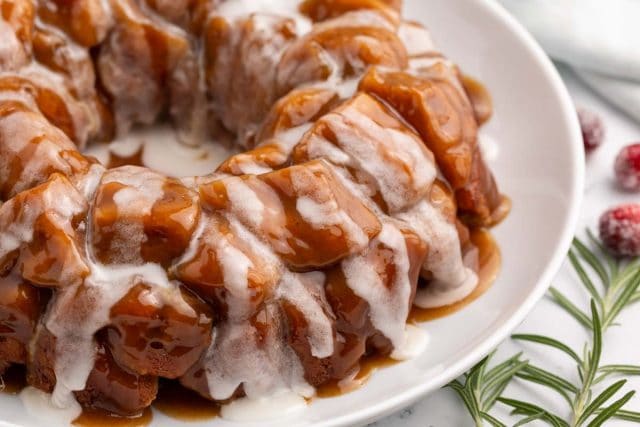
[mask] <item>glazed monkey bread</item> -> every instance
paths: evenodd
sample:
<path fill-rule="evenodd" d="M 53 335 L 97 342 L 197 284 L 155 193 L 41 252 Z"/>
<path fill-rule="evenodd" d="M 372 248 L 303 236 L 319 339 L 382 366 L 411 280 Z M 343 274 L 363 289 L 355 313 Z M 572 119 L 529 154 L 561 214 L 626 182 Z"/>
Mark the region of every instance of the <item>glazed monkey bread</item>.
<path fill-rule="evenodd" d="M 401 18 L 399 0 L 244 1 L 240 0 L 0 0 L 0 373 L 12 364 L 26 364 L 28 385 L 51 394 L 53 405 L 104 409 L 118 415 L 137 415 L 155 399 L 159 377 L 174 379 L 212 401 L 269 396 L 287 390 L 308 398 L 322 385 L 354 377 L 362 358 L 376 353 L 398 359 L 410 357 L 406 323 L 412 305 L 437 308 L 465 298 L 477 285 L 478 252 L 469 237 L 469 229 L 494 225 L 507 211 L 477 144 L 477 129 L 490 116 L 486 92 L 468 90 L 458 68 L 435 49 L 425 28 Z M 139 165 L 111 168 L 82 153 L 86 147 L 127 133 L 132 126 L 148 125 L 169 119 L 183 144 L 196 145 L 205 140 L 231 140 L 238 151 L 208 176 L 175 179 Z"/>

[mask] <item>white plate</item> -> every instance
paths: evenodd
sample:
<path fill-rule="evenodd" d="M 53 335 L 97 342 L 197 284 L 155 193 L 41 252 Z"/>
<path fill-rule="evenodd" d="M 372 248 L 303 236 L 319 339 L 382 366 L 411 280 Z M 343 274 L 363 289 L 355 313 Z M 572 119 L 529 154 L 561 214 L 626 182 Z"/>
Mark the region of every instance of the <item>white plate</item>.
<path fill-rule="evenodd" d="M 494 231 L 503 253 L 503 267 L 498 280 L 482 297 L 458 313 L 423 325 L 429 332 L 431 340 L 428 350 L 420 357 L 377 372 L 365 386 L 355 392 L 336 398 L 315 400 L 309 407 L 285 420 L 281 419 L 261 426 L 338 426 L 357 425 L 372 421 L 408 405 L 461 374 L 495 347 L 518 325 L 545 291 L 568 249 L 577 217 L 583 186 L 584 163 L 582 146 L 574 109 L 560 78 L 544 54 L 527 33 L 496 3 L 479 0 L 406 0 L 404 16 L 426 23 L 444 52 L 460 65 L 464 71 L 486 84 L 495 99 L 495 116 L 483 131 L 483 136 L 498 143 L 498 154 L 490 161 L 502 190 L 512 198 L 513 210 L 509 218 Z M 8 425 L 35 426 L 41 424 L 24 414 L 24 409 L 16 398 L 0 395 L 0 418 Z M 153 426 L 182 424 L 155 412 Z M 183 424 L 225 427 L 240 425 L 220 420 Z"/>

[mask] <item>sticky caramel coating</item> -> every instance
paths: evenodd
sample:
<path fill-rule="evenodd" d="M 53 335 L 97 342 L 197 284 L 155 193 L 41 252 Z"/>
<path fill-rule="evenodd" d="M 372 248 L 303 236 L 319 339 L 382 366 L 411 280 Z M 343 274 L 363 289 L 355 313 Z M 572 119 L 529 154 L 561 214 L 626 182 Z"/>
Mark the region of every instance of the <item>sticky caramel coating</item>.
<path fill-rule="evenodd" d="M 255 136 L 254 141 L 257 147 L 230 157 L 217 168 L 218 172 L 236 175 L 241 175 L 247 173 L 253 173 L 257 170 L 266 171 L 281 168 L 289 162 L 292 142 L 283 136 L 288 130 L 310 124 L 328 112 L 339 103 L 339 97 L 334 91 L 320 88 L 295 89 L 277 101 L 271 109 Z"/>
<path fill-rule="evenodd" d="M 233 210 L 232 203 L 227 192 L 228 185 L 225 181 L 241 181 L 239 185 L 246 185 L 257 194 L 261 202 L 266 206 L 265 215 L 257 225 L 250 212 L 242 211 L 234 212 L 240 221 L 267 240 L 278 255 L 294 269 L 302 270 L 325 266 L 362 249 L 362 242 L 353 240 L 349 235 L 346 224 L 351 221 L 362 231 L 365 242 L 380 231 L 380 224 L 374 213 L 350 194 L 341 184 L 323 161 L 315 161 L 301 165 L 297 165 L 258 176 L 247 175 L 225 179 L 200 186 L 200 194 L 206 207 L 218 210 Z M 331 228 L 319 228 L 300 214 L 297 204 L 302 197 L 310 197 L 314 204 L 328 207 L 327 215 L 343 210 L 348 217 L 334 223 Z"/>
<path fill-rule="evenodd" d="M 255 312 L 272 293 L 281 276 L 279 269 L 262 256 L 250 243 L 234 232 L 231 226 L 224 216 L 214 212 L 206 212 L 204 216 L 204 233 L 198 241 L 195 254 L 192 259 L 176 264 L 173 274 L 191 290 L 214 308 L 216 319 L 220 320 L 228 318 L 229 307 L 237 303 L 238 297 L 226 286 L 233 278 L 225 276 L 225 272 L 220 259 L 220 252 L 230 247 L 237 251 L 250 260 L 252 266 L 248 269 L 247 280 L 247 286 L 251 295 L 250 305 L 246 308 L 250 312 Z"/>
<path fill-rule="evenodd" d="M 302 89 L 293 90 L 278 100 L 272 107 L 261 126 L 256 136 L 256 142 L 260 143 L 272 138 L 285 131 L 308 123 L 312 123 L 335 107 L 339 103 L 339 98 L 335 91 L 328 89 L 310 87 Z"/>
<path fill-rule="evenodd" d="M 111 308 L 111 324 L 105 331 L 106 342 L 111 353 L 118 364 L 139 375 L 161 376 L 167 378 L 179 378 L 197 361 L 210 344 L 213 313 L 209 307 L 185 289 L 180 289 L 181 296 L 190 310 L 181 311 L 173 305 L 156 301 L 148 286 L 140 284 L 134 287 L 115 305 Z"/>
<path fill-rule="evenodd" d="M 327 311 L 334 314 L 336 334 L 341 336 L 340 340 L 334 338 L 334 354 L 328 358 L 322 359 L 314 357 L 311 352 L 308 340 L 308 323 L 295 306 L 282 301 L 282 306 L 287 318 L 289 342 L 300 358 L 305 368 L 305 378 L 310 384 L 317 386 L 340 380 L 357 370 L 361 358 L 368 354 L 389 355 L 393 348 L 372 324 L 369 315 L 370 307 L 367 302 L 355 294 L 348 285 L 341 266 L 328 269 L 325 287 L 326 297 L 328 306 Z M 392 289 L 395 280 L 396 266 L 388 260 L 393 259 L 393 250 L 374 238 L 363 254 L 367 261 L 377 269 L 383 278 L 385 287 Z M 424 242 L 414 233 L 407 229 L 402 229 L 410 262 L 409 278 L 412 285 L 410 301 L 415 295 L 417 280 L 428 249 Z"/>
<path fill-rule="evenodd" d="M 60 173 L 66 176 L 81 176 L 87 174 L 95 161 L 86 158 L 79 153 L 72 142 L 66 137 L 64 133 L 54 126 L 42 115 L 32 110 L 22 103 L 14 101 L 2 101 L 0 105 L 0 139 L 7 142 L 0 144 L 0 201 L 10 199 L 20 192 L 41 184 L 47 181 L 52 174 Z M 26 122 L 30 126 L 22 126 Z"/>
<path fill-rule="evenodd" d="M 334 164 L 345 167 L 351 171 L 354 180 L 370 187 L 370 194 L 385 212 L 401 210 L 416 203 L 425 196 L 427 189 L 423 182 L 416 182 L 418 175 L 414 161 L 422 164 L 433 161 L 433 155 L 424 146 L 419 137 L 386 106 L 365 93 L 356 95 L 329 113 L 316 120 L 311 128 L 293 150 L 292 159 L 295 164 L 327 156 L 327 149 L 322 150 L 322 145 L 327 143 L 344 152 L 349 159 L 328 159 Z M 372 157 L 384 165 L 385 173 L 394 177 L 394 190 L 402 192 L 402 204 L 395 202 L 391 207 L 385 202 L 383 193 L 386 189 L 380 187 L 380 182 L 375 181 L 385 177 L 374 177 L 366 170 Z M 420 154 L 418 159 L 410 155 L 404 156 L 398 155 L 402 151 L 409 151 L 408 145 L 412 146 L 415 154 Z M 405 145 L 399 146 L 395 139 L 402 139 Z M 356 140 L 364 145 L 355 148 Z M 381 130 L 390 131 L 390 133 L 377 132 Z"/>
<path fill-rule="evenodd" d="M 169 21 L 196 34 L 200 34 L 205 21 L 209 13 L 214 9 L 221 0 L 144 0 L 148 6 L 160 15 Z"/>
<path fill-rule="evenodd" d="M 180 81 L 176 79 L 181 71 L 188 74 L 197 72 L 186 68 L 195 66 L 195 62 L 189 58 L 192 54 L 189 40 L 186 34 L 172 31 L 159 25 L 146 16 L 133 1 L 115 2 L 114 11 L 114 27 L 102 45 L 97 65 L 101 80 L 108 94 L 113 100 L 113 106 L 120 132 L 126 132 L 130 126 L 137 123 L 144 124 L 153 123 L 161 112 L 165 109 L 171 96 L 171 91 Z M 181 93 L 182 97 L 190 94 Z"/>
<path fill-rule="evenodd" d="M 374 10 L 382 12 L 388 15 L 392 18 L 398 19 L 396 15 L 400 12 L 401 6 L 401 2 L 396 0 L 304 0 L 299 7 L 300 11 L 315 21 L 322 21 L 340 16 L 349 11 L 362 10 Z"/>
<path fill-rule="evenodd" d="M 386 16 L 368 10 L 368 15 L 362 15 L 357 12 L 350 12 L 342 15 L 335 19 L 315 25 L 311 32 L 296 40 L 284 53 L 277 67 L 277 79 L 278 93 L 285 94 L 297 87 L 309 83 L 327 80 L 331 78 L 342 80 L 357 76 L 369 66 L 378 65 L 398 69 L 406 68 L 408 64 L 406 49 L 395 33 L 395 23 L 389 21 Z"/>
<path fill-rule="evenodd" d="M 96 358 L 94 367 L 89 376 L 84 390 L 74 392 L 76 398 L 84 407 L 101 409 L 125 416 L 132 416 L 139 415 L 144 408 L 148 407 L 155 398 L 157 393 L 157 378 L 152 376 L 140 376 L 123 369 L 115 362 L 108 348 L 97 341 L 96 346 Z M 41 325 L 36 334 L 31 360 L 27 365 L 27 379 L 29 384 L 49 393 L 53 392 L 56 384 L 54 365 L 56 358 L 56 337 Z"/>
<path fill-rule="evenodd" d="M 296 37 L 295 23 L 292 19 L 275 15 L 255 14 L 230 23 L 225 17 L 214 15 L 206 24 L 204 32 L 206 83 L 212 99 L 212 109 L 226 129 L 238 135 L 238 140 L 241 144 L 249 145 L 254 133 L 274 102 L 282 95 L 275 86 L 276 73 L 274 56 L 287 47 Z"/>
<path fill-rule="evenodd" d="M 9 49 L 6 55 L 0 56 L 0 71 L 13 71 L 25 65 L 29 61 L 32 47 L 31 40 L 34 26 L 33 22 L 35 11 L 33 2 L 29 0 L 2 0 L 0 3 L 0 18 L 5 21 L 4 25 L 8 25 L 9 29 L 13 30 L 13 35 L 3 31 L 3 42 L 5 45 L 4 49 Z"/>
<path fill-rule="evenodd" d="M 103 177 L 102 184 L 97 189 L 91 220 L 93 232 L 92 241 L 95 256 L 104 264 L 140 264 L 150 262 L 168 267 L 174 259 L 183 254 L 188 246 L 200 215 L 200 209 L 196 193 L 178 182 L 143 168 L 131 167 L 123 167 L 107 172 Z M 158 197 L 150 197 L 146 189 L 138 185 L 139 179 L 150 185 L 153 180 L 161 193 Z M 129 204 L 118 204 L 115 198 L 118 192 L 127 193 Z"/>
<path fill-rule="evenodd" d="M 492 213 L 500 208 L 502 200 L 493 177 L 483 159 L 477 143 L 477 123 L 473 107 L 460 88 L 455 87 L 456 82 L 460 84 L 456 76 L 449 76 L 450 71 L 443 64 L 437 64 L 416 74 L 401 71 L 386 71 L 376 68 L 370 69 L 360 82 L 359 88 L 380 98 L 392 106 L 397 112 L 419 132 L 426 145 L 434 154 L 440 168 L 450 184 L 456 192 L 456 198 L 460 209 L 469 224 L 478 225 L 490 225 Z"/>
<path fill-rule="evenodd" d="M 51 86 L 42 84 L 41 78 L 25 77 L 13 75 L 0 76 L 0 92 L 15 92 L 18 100 L 25 98 L 33 102 L 36 108 L 55 126 L 60 129 L 79 145 L 83 146 L 94 134 L 98 130 L 93 127 L 92 118 L 88 112 L 66 91 L 64 87 L 59 87 L 55 89 Z"/>
<path fill-rule="evenodd" d="M 27 364 L 28 346 L 40 317 L 48 299 L 48 294 L 25 281 L 17 271 L 11 271 L 0 275 L 0 375 L 10 364 Z"/>
<path fill-rule="evenodd" d="M 38 7 L 37 14 L 43 21 L 62 29 L 74 39 L 78 43 L 86 47 L 97 46 L 105 37 L 112 24 L 108 11 L 104 7 L 105 3 L 100 0 L 42 0 L 37 2 Z"/>
<path fill-rule="evenodd" d="M 80 282 L 89 275 L 89 270 L 80 248 L 81 237 L 77 230 L 78 224 L 87 211 L 88 205 L 72 184 L 62 175 L 55 174 L 45 183 L 20 193 L 0 207 L 0 229 L 4 232 L 12 251 L 0 258 L 0 265 L 5 265 L 18 252 L 16 263 L 23 278 L 39 286 L 52 287 L 68 286 Z M 31 230 L 30 236 L 24 236 L 23 229 Z"/>

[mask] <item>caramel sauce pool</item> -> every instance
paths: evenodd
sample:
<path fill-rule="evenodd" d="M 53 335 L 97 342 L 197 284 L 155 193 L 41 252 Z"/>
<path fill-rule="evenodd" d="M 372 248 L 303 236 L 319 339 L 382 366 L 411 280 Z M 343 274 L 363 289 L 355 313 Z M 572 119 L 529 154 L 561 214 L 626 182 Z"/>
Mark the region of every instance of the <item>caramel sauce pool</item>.
<path fill-rule="evenodd" d="M 212 419 L 218 417 L 220 412 L 220 405 L 206 399 L 194 392 L 181 386 L 178 382 L 168 381 L 166 382 L 161 382 L 157 398 L 153 404 L 153 408 L 172 418 L 184 421 L 202 421 Z"/>
<path fill-rule="evenodd" d="M 107 166 L 110 169 L 119 167 L 124 166 L 144 166 L 143 161 L 144 144 L 136 152 L 129 156 L 121 156 L 109 150 L 109 160 Z"/>
<path fill-rule="evenodd" d="M 391 366 L 400 362 L 387 356 L 374 355 L 365 357 L 360 361 L 360 367 L 358 371 L 352 379 L 348 381 L 335 381 L 316 388 L 316 397 L 321 398 L 326 398 L 335 397 L 349 393 L 356 390 L 365 384 L 374 372 L 379 369 Z"/>
<path fill-rule="evenodd" d="M 81 427 L 101 427 L 106 425 L 116 427 L 143 427 L 147 426 L 151 423 L 153 416 L 150 408 L 147 408 L 139 417 L 129 417 L 115 416 L 107 411 L 93 409 L 89 410 L 85 409 L 80 416 L 73 421 L 73 425 Z"/>
<path fill-rule="evenodd" d="M 415 323 L 428 321 L 447 316 L 460 310 L 468 305 L 479 297 L 490 288 L 499 273 L 501 262 L 501 254 L 498 245 L 487 229 L 476 229 L 471 231 L 471 241 L 479 249 L 479 258 L 478 285 L 467 297 L 453 304 L 447 306 L 425 309 L 413 306 L 407 322 Z"/>
<path fill-rule="evenodd" d="M 218 417 L 220 412 L 220 405 L 207 400 L 196 393 L 183 387 L 175 381 L 161 381 L 157 396 L 151 407 L 156 411 L 176 420 L 188 422 L 213 420 Z M 153 414 L 151 409 L 147 408 L 141 416 L 132 418 L 114 416 L 106 411 L 96 410 L 86 410 L 72 423 L 79 427 L 101 427 L 107 425 L 117 427 L 146 427 L 153 421 Z"/>

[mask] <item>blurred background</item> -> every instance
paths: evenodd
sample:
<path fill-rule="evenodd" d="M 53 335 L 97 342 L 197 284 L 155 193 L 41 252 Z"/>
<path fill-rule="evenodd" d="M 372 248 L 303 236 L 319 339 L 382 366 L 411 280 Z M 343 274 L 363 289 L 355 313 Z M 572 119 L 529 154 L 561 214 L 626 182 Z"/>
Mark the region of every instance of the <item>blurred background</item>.
<path fill-rule="evenodd" d="M 557 62 L 563 64 L 570 68 L 578 79 L 607 100 L 637 120 L 640 120 L 640 1 L 636 0 L 501 0 L 502 4 L 530 31 L 545 50 Z"/>

